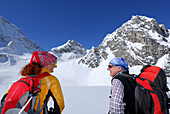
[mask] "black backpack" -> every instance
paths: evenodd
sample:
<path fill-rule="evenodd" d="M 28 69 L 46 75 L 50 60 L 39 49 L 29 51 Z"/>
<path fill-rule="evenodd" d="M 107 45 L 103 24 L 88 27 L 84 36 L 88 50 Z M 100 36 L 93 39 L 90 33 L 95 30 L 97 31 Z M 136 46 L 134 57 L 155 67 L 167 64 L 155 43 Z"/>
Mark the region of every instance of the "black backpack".
<path fill-rule="evenodd" d="M 167 78 L 165 73 L 160 67 L 147 65 L 142 68 L 140 75 L 130 75 L 122 74 L 118 76 L 114 77 L 115 78 L 119 79 L 123 84 L 124 86 L 125 98 L 124 98 L 126 102 L 129 102 L 127 107 L 125 107 L 125 114 L 126 112 L 126 110 L 134 110 L 136 111 L 131 114 L 137 113 L 135 114 L 169 114 L 168 108 L 169 110 L 170 106 L 170 105 L 168 105 L 170 101 L 167 96 L 167 93 L 169 90 L 167 86 Z M 126 96 L 129 96 L 129 98 L 126 98 Z M 128 109 L 126 109 L 126 108 L 130 108 Z"/>

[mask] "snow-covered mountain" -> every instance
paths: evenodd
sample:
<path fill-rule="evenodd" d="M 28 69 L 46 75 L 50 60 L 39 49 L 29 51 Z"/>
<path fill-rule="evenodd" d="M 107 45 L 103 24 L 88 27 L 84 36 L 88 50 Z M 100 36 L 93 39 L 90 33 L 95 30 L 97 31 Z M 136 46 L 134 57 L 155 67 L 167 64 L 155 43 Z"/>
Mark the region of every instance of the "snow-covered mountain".
<path fill-rule="evenodd" d="M 91 68 L 97 68 L 100 64 L 101 62 L 106 60 L 109 56 L 116 57 L 122 57 L 126 59 L 131 67 L 137 65 L 143 65 L 150 64 L 155 65 L 160 58 L 166 56 L 166 61 L 163 67 L 167 72 L 167 73 L 170 77 L 170 33 L 167 28 L 163 25 L 159 25 L 156 21 L 155 19 L 136 15 L 138 16 L 132 16 L 131 20 L 125 23 L 119 28 L 111 34 L 108 34 L 104 39 L 102 43 L 97 47 L 96 48 L 92 47 L 92 49 L 77 63 L 81 64 L 80 63 L 87 65 Z"/>
<path fill-rule="evenodd" d="M 60 80 L 62 85 L 73 86 L 103 86 L 110 85 L 110 80 L 109 71 L 107 71 L 107 66 L 109 61 L 114 57 L 123 57 L 128 61 L 130 69 L 130 73 L 138 74 L 143 65 L 151 63 L 150 64 L 159 66 L 165 70 L 167 75 L 170 76 L 170 35 L 170 31 L 163 25 L 158 24 L 155 19 L 142 16 L 132 16 L 132 18 L 115 31 L 112 33 L 107 35 L 98 47 L 93 47 L 90 49 L 86 49 L 80 44 L 73 40 L 68 40 L 68 42 L 58 47 L 52 48 L 50 52 L 54 54 L 58 57 L 58 65 L 57 69 L 55 69 L 53 74 Z M 28 40 L 24 41 L 25 36 L 17 31 L 20 31 L 16 26 L 10 24 L 8 21 L 1 17 L 1 22 L 5 23 L 0 26 L 1 33 L 0 36 L 1 40 L 0 41 L 1 46 L 0 57 L 0 78 L 7 77 L 14 77 L 8 79 L 8 83 L 13 79 L 17 79 L 18 73 L 23 66 L 28 63 L 31 56 L 31 51 L 36 50 L 42 48 L 33 48 L 27 49 L 27 44 L 32 44 L 36 46 L 32 41 Z M 10 51 L 13 49 L 10 45 L 6 49 L 6 45 L 10 44 L 10 41 L 20 44 L 19 47 L 16 44 L 14 47 L 15 52 Z M 26 52 L 30 54 L 24 54 L 20 55 L 20 52 L 24 53 Z M 8 70 L 8 74 L 4 73 Z M 8 63 L 13 63 L 12 66 Z M 6 29 L 4 25 L 7 25 Z M 20 35 L 22 37 L 16 37 Z M 10 67 L 10 70 L 6 69 Z M 15 27 L 10 28 L 11 26 Z"/>
<path fill-rule="evenodd" d="M 73 40 L 71 41 L 72 40 L 68 40 L 67 43 L 64 44 L 64 45 L 54 48 L 52 48 L 50 52 L 51 52 L 57 56 L 60 60 L 64 61 L 73 59 L 77 59 L 81 57 L 82 57 L 87 54 L 87 50 L 85 48 L 84 49 L 82 45 Z"/>
<path fill-rule="evenodd" d="M 14 60 L 12 56 L 14 54 L 18 55 L 22 55 L 24 53 L 31 53 L 36 50 L 43 50 L 39 45 L 28 38 L 22 33 L 22 31 L 13 24 L 11 23 L 6 19 L 0 16 L 0 63 L 3 62 L 8 62 L 6 61 L 10 60 L 11 64 L 15 64 Z"/>

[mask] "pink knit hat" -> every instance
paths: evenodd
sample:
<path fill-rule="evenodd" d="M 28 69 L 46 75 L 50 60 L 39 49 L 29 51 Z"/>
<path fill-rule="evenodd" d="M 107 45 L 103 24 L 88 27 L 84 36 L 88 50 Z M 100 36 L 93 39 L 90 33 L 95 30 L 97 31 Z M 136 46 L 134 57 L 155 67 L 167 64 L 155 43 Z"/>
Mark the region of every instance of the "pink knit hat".
<path fill-rule="evenodd" d="M 56 57 L 52 54 L 46 51 L 36 51 L 34 52 L 33 53 L 30 61 L 30 65 L 32 65 L 32 63 L 37 62 L 42 66 L 47 66 L 53 62 L 55 62 L 53 61 L 57 59 L 57 57 Z"/>

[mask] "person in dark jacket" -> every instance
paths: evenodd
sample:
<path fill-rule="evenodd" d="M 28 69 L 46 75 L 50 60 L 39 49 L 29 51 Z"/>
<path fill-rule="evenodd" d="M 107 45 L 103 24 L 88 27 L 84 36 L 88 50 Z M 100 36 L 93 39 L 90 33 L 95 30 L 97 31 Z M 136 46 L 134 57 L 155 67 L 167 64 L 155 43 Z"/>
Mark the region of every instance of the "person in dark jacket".
<path fill-rule="evenodd" d="M 129 71 L 128 64 L 125 59 L 121 58 L 113 58 L 109 63 L 107 70 L 111 71 L 110 72 L 110 76 L 112 77 L 111 85 L 112 83 L 110 99 L 109 110 L 108 114 L 133 114 L 135 113 L 134 97 L 134 90 L 130 89 L 128 89 L 132 87 L 128 84 L 130 83 L 127 78 L 129 74 Z"/>

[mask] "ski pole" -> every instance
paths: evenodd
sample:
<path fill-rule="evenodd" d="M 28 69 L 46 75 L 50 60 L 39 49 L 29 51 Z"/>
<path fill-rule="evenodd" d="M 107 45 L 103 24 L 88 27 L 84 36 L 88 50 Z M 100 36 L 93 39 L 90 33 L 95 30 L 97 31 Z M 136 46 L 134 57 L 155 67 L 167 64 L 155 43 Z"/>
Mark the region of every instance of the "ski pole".
<path fill-rule="evenodd" d="M 32 95 L 27 102 L 22 108 L 19 112 L 18 114 L 22 114 L 22 113 L 25 109 L 26 107 L 32 99 L 33 97 Z"/>
<path fill-rule="evenodd" d="M 35 88 L 35 92 L 33 94 L 28 100 L 27 102 L 22 108 L 19 112 L 18 114 L 22 114 L 22 113 L 25 109 L 29 103 L 36 94 L 37 93 L 41 91 L 41 89 L 39 88 Z"/>

